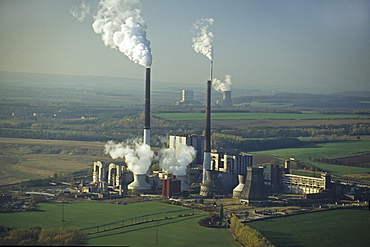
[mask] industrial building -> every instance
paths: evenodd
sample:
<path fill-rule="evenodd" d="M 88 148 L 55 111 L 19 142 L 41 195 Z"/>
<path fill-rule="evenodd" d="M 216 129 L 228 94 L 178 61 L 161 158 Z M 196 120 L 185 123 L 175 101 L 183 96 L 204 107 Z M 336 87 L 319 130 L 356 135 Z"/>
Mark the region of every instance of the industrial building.
<path fill-rule="evenodd" d="M 189 89 L 184 89 L 183 91 L 182 89 L 181 96 L 182 96 L 180 101 L 176 102 L 176 105 L 192 105 L 200 106 L 201 104 L 200 102 L 194 99 L 194 91 Z"/>
<path fill-rule="evenodd" d="M 191 135 L 170 135 L 169 138 L 169 148 L 176 148 L 176 144 L 179 143 L 194 147 L 194 148 L 196 152 L 196 156 L 193 162 L 189 165 L 191 167 L 189 168 L 194 168 L 196 164 L 201 164 L 203 163 L 204 149 L 204 140 L 203 136 Z"/>

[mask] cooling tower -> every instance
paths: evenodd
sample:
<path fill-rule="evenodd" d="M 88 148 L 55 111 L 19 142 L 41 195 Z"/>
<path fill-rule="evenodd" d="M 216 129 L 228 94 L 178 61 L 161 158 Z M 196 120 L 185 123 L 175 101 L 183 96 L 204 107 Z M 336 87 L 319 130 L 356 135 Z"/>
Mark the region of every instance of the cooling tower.
<path fill-rule="evenodd" d="M 230 107 L 234 106 L 232 104 L 231 94 L 231 91 L 223 91 L 222 94 L 223 92 L 222 106 L 225 107 Z"/>
<path fill-rule="evenodd" d="M 207 81 L 206 104 L 206 121 L 205 136 L 204 151 L 203 172 L 203 180 L 202 178 L 203 184 L 206 180 L 206 171 L 211 169 L 210 168 L 211 158 L 210 152 L 211 154 L 211 139 L 210 141 L 211 133 L 211 84 L 211 80 Z"/>
<path fill-rule="evenodd" d="M 145 181 L 146 177 L 146 174 L 134 174 L 134 181 L 128 185 L 128 189 L 136 189 L 138 193 L 139 192 L 147 191 L 151 189 L 151 186 Z"/>
<path fill-rule="evenodd" d="M 238 175 L 238 179 L 239 183 L 233 190 L 233 197 L 236 198 L 240 198 L 241 193 L 245 185 L 245 175 Z"/>
<path fill-rule="evenodd" d="M 201 196 L 209 197 L 213 197 L 216 194 L 222 194 L 223 190 L 223 188 L 219 178 L 218 177 L 218 171 L 214 170 L 207 170 L 206 173 L 206 181 L 201 184 L 200 193 Z"/>
<path fill-rule="evenodd" d="M 147 68 L 146 69 L 146 73 L 145 92 L 145 99 L 144 118 L 144 130 L 143 143 L 149 145 L 150 147 L 150 72 L 151 72 L 149 67 Z"/>
<path fill-rule="evenodd" d="M 264 182 L 263 168 L 253 167 L 247 167 L 247 172 L 245 184 L 240 196 L 240 199 L 246 201 L 249 205 L 249 203 L 265 201 L 268 200 L 268 194 Z"/>

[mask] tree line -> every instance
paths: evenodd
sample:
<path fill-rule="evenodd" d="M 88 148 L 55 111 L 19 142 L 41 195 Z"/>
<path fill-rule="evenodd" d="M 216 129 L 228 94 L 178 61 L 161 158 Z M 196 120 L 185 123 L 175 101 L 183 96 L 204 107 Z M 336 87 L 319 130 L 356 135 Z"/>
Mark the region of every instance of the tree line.
<path fill-rule="evenodd" d="M 33 226 L 26 230 L 19 229 L 15 228 L 8 228 L 0 226 L 0 245 L 17 245 L 50 246 L 82 246 L 87 244 L 87 235 L 82 231 L 78 229 L 66 228 L 59 228 L 43 229 L 38 226 Z"/>
<path fill-rule="evenodd" d="M 243 246 L 264 247 L 273 247 L 274 245 L 269 241 L 258 231 L 240 222 L 236 216 L 231 217 L 230 230 L 237 242 Z"/>
<path fill-rule="evenodd" d="M 251 140 L 245 139 L 239 136 L 222 134 L 220 133 L 213 133 L 211 138 L 213 147 L 227 147 L 249 152 L 252 151 L 257 151 L 282 148 L 297 147 L 307 144 L 306 142 L 301 141 L 297 138 L 291 138 L 287 137 L 267 139 Z"/>

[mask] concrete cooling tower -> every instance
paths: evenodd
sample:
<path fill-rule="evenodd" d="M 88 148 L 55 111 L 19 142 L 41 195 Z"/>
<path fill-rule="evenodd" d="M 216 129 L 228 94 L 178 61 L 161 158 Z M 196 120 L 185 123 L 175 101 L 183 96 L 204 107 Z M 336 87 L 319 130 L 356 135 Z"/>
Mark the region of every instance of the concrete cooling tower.
<path fill-rule="evenodd" d="M 231 91 L 224 91 L 222 92 L 223 94 L 223 98 L 221 103 L 223 107 L 231 107 L 233 106 L 231 96 Z"/>
<path fill-rule="evenodd" d="M 137 192 L 142 192 L 150 190 L 151 188 L 150 184 L 149 184 L 145 181 L 146 177 L 146 174 L 134 174 L 134 181 L 128 185 L 128 189 L 136 189 Z"/>

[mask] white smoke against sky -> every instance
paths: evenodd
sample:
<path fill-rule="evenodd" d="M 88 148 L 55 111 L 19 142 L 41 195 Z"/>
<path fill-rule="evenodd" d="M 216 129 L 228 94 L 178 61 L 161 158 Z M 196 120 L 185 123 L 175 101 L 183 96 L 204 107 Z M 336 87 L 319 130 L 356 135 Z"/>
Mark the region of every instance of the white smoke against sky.
<path fill-rule="evenodd" d="M 195 155 L 195 151 L 194 147 L 185 145 L 186 144 L 177 143 L 175 148 L 169 148 L 161 150 L 160 154 L 159 163 L 160 166 L 163 170 L 171 172 L 175 175 L 186 175 L 187 166 L 194 160 Z"/>
<path fill-rule="evenodd" d="M 196 36 L 192 38 L 193 45 L 192 46 L 195 51 L 196 52 L 206 56 L 206 57 L 212 61 L 213 61 L 213 44 L 212 46 L 214 34 L 207 29 L 213 24 L 214 20 L 213 18 L 208 18 L 206 19 L 201 19 L 195 22 L 192 29 Z"/>
<path fill-rule="evenodd" d="M 131 145 L 124 143 L 116 143 L 113 141 L 108 141 L 105 145 L 105 153 L 110 155 L 114 159 L 120 158 L 124 158 L 129 170 L 136 174 L 145 174 L 149 168 L 152 160 L 154 156 L 154 152 L 151 149 L 149 145 L 135 142 Z M 134 148 L 131 147 L 133 144 Z"/>
<path fill-rule="evenodd" d="M 78 21 L 83 22 L 85 21 L 90 13 L 90 6 L 85 4 L 85 3 L 86 2 L 82 1 L 80 6 L 73 6 L 70 11 L 70 14 L 78 20 Z"/>
<path fill-rule="evenodd" d="M 231 75 L 225 75 L 225 79 L 226 80 L 222 81 L 216 78 L 213 79 L 212 84 L 215 90 L 220 91 L 218 92 L 231 91 L 232 88 Z"/>
<path fill-rule="evenodd" d="M 150 67 L 152 63 L 152 57 L 151 53 L 150 42 L 146 37 L 146 24 L 141 15 L 141 2 L 138 0 L 101 0 L 99 4 L 99 8 L 97 13 L 94 17 L 94 22 L 92 26 L 95 33 L 100 34 L 105 45 L 114 49 L 118 49 L 132 61 L 146 67 Z"/>

